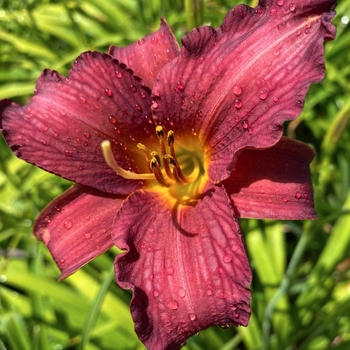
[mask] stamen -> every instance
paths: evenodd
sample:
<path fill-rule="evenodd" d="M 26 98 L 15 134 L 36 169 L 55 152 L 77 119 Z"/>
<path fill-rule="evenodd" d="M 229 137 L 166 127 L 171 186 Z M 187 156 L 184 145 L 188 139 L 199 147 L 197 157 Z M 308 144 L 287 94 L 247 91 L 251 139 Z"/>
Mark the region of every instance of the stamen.
<path fill-rule="evenodd" d="M 159 124 L 156 128 L 156 133 L 159 140 L 160 148 L 163 160 L 165 158 L 166 154 L 165 144 L 164 137 L 164 132 L 162 126 L 159 126 Z M 173 179 L 174 178 L 169 166 L 168 162 L 164 162 L 164 168 L 167 176 L 171 179 Z"/>
<path fill-rule="evenodd" d="M 163 176 L 158 159 L 155 157 L 151 159 L 150 166 L 150 167 L 152 170 L 157 181 L 164 187 L 170 187 L 170 184 L 166 182 Z"/>
<path fill-rule="evenodd" d="M 171 130 L 170 130 L 167 135 L 168 146 L 170 147 L 170 152 L 176 164 L 175 167 L 179 177 L 184 183 L 188 183 L 191 182 L 183 173 L 180 167 L 176 157 L 174 146 L 175 139 L 174 138 L 174 132 Z"/>
<path fill-rule="evenodd" d="M 157 177 L 156 176 L 155 174 L 139 174 L 135 173 L 125 170 L 118 165 L 116 160 L 112 151 L 111 145 L 109 140 L 105 140 L 101 142 L 101 147 L 103 155 L 103 156 L 106 162 L 118 175 L 126 179 L 135 180 L 153 180 Z"/>
<path fill-rule="evenodd" d="M 171 164 L 173 167 L 173 175 L 176 182 L 176 183 L 181 185 L 185 183 L 183 182 L 179 176 L 176 166 L 176 162 L 174 158 L 170 155 L 166 155 L 165 158 L 166 159 L 168 160 L 169 164 Z"/>
<path fill-rule="evenodd" d="M 148 148 L 142 144 L 138 142 L 137 147 L 145 153 L 145 157 L 150 171 L 152 171 L 152 170 L 149 165 L 152 158 L 151 154 Z"/>

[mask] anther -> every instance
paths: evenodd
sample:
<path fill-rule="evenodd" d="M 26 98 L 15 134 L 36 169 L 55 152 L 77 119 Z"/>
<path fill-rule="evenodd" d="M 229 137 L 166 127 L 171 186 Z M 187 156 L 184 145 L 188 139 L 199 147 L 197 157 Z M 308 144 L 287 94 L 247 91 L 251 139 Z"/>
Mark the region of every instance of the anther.
<path fill-rule="evenodd" d="M 155 174 L 139 174 L 128 171 L 120 167 L 117 162 L 112 151 L 111 145 L 110 141 L 106 140 L 104 140 L 101 144 L 101 148 L 104 159 L 109 166 L 120 176 L 126 179 L 135 180 L 154 180 L 155 178 Z"/>

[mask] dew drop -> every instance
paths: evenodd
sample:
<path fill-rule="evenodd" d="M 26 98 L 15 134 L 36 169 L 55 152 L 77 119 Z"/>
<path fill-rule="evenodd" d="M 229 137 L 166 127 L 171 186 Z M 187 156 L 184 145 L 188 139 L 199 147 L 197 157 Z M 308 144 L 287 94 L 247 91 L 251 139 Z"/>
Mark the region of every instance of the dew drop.
<path fill-rule="evenodd" d="M 108 97 L 112 97 L 113 95 L 113 93 L 111 89 L 107 88 L 106 87 L 105 92 Z"/>
<path fill-rule="evenodd" d="M 141 97 L 141 98 L 145 99 L 146 98 L 146 94 L 143 92 L 140 93 Z"/>
<path fill-rule="evenodd" d="M 178 292 L 178 295 L 182 298 L 184 298 L 186 294 L 186 291 L 182 288 L 180 288 Z"/>
<path fill-rule="evenodd" d="M 284 5 L 284 0 L 278 0 L 277 3 L 279 7 L 280 5 L 280 7 Z"/>
<path fill-rule="evenodd" d="M 242 122 L 242 126 L 244 130 L 247 130 L 249 127 L 248 121 L 247 120 L 243 120 Z"/>
<path fill-rule="evenodd" d="M 197 317 L 196 316 L 194 313 L 191 313 L 188 315 L 190 320 L 193 321 L 195 321 Z"/>
<path fill-rule="evenodd" d="M 221 268 L 218 268 L 218 273 L 221 274 L 225 271 Z"/>
<path fill-rule="evenodd" d="M 158 103 L 155 101 L 154 100 L 151 107 L 154 109 L 158 108 Z"/>
<path fill-rule="evenodd" d="M 298 199 L 299 199 L 303 196 L 302 195 L 300 192 L 296 192 L 295 194 L 295 198 Z"/>
<path fill-rule="evenodd" d="M 228 324 L 223 324 L 219 326 L 221 327 L 219 328 L 226 329 L 230 327 L 230 325 Z"/>
<path fill-rule="evenodd" d="M 66 220 L 64 223 L 64 227 L 68 230 L 72 228 L 73 224 L 71 220 Z"/>
<path fill-rule="evenodd" d="M 285 204 L 286 203 L 288 202 L 288 198 L 287 197 L 283 197 L 282 200 Z"/>
<path fill-rule="evenodd" d="M 43 131 L 47 131 L 48 130 L 48 126 L 44 124 L 41 125 L 41 130 Z"/>
<path fill-rule="evenodd" d="M 140 105 L 139 104 L 135 104 L 135 107 L 137 111 L 142 112 L 142 109 Z"/>
<path fill-rule="evenodd" d="M 241 99 L 236 99 L 235 101 L 235 105 L 236 109 L 241 109 L 243 105 L 243 103 Z"/>
<path fill-rule="evenodd" d="M 86 132 L 84 132 L 84 137 L 88 139 L 92 138 L 91 137 L 90 133 Z"/>
<path fill-rule="evenodd" d="M 154 90 L 153 92 L 153 96 L 158 97 L 160 97 L 160 92 L 158 90 Z"/>
<path fill-rule="evenodd" d="M 224 262 L 228 263 L 232 261 L 232 256 L 230 255 L 226 255 L 226 257 L 225 255 L 223 259 L 224 261 Z"/>
<path fill-rule="evenodd" d="M 73 152 L 69 150 L 65 150 L 64 154 L 65 154 L 66 157 L 72 157 L 73 156 Z"/>
<path fill-rule="evenodd" d="M 42 139 L 41 142 L 42 145 L 47 145 L 47 142 L 46 141 Z"/>
<path fill-rule="evenodd" d="M 168 303 L 168 308 L 172 309 L 170 310 L 174 310 L 178 309 L 179 306 L 177 301 L 173 300 Z"/>
<path fill-rule="evenodd" d="M 174 270 L 172 267 L 168 267 L 170 268 L 167 268 L 167 272 L 169 275 L 173 274 Z"/>
<path fill-rule="evenodd" d="M 157 297 L 161 294 L 156 290 L 153 291 L 153 296 L 156 297 Z"/>
<path fill-rule="evenodd" d="M 80 100 L 83 104 L 84 103 L 86 102 L 86 98 L 82 96 L 80 96 Z"/>
<path fill-rule="evenodd" d="M 284 23 L 280 23 L 281 24 L 278 24 L 277 28 L 279 29 L 277 30 L 281 30 L 285 29 L 285 24 Z"/>
<path fill-rule="evenodd" d="M 66 264 L 64 263 L 67 262 L 63 259 L 61 259 L 59 263 L 61 267 L 62 266 Z"/>
<path fill-rule="evenodd" d="M 121 79 L 123 75 L 124 74 L 120 71 L 116 71 L 115 74 L 118 79 Z"/>
<path fill-rule="evenodd" d="M 112 124 L 116 124 L 117 120 L 113 115 L 110 115 L 109 118 L 109 122 Z"/>
<path fill-rule="evenodd" d="M 259 97 L 261 100 L 265 100 L 267 97 L 267 92 L 265 91 L 261 91 L 259 95 Z"/>
<path fill-rule="evenodd" d="M 152 37 L 151 40 L 152 45 L 153 44 L 157 44 L 158 42 L 158 38 L 156 37 Z"/>
<path fill-rule="evenodd" d="M 233 92 L 236 96 L 240 96 L 241 95 L 243 90 L 242 89 L 240 86 L 236 85 L 234 86 L 233 87 Z"/>
<path fill-rule="evenodd" d="M 184 85 L 180 82 L 178 82 L 176 86 L 176 90 L 177 89 L 181 91 L 185 90 L 184 89 Z"/>
<path fill-rule="evenodd" d="M 86 239 L 90 239 L 92 236 L 92 234 L 91 233 L 88 233 L 84 234 L 84 236 Z"/>
<path fill-rule="evenodd" d="M 270 203 L 272 203 L 272 199 L 270 198 L 268 198 L 267 202 Z"/>
<path fill-rule="evenodd" d="M 135 93 L 137 92 L 137 90 L 136 86 L 132 85 L 131 84 L 130 89 L 131 91 Z"/>
<path fill-rule="evenodd" d="M 296 7 L 294 3 L 291 3 L 289 6 L 289 8 L 291 12 L 295 12 L 296 11 Z"/>
<path fill-rule="evenodd" d="M 273 98 L 274 102 L 278 102 L 279 98 L 276 96 Z"/>
<path fill-rule="evenodd" d="M 145 43 L 145 39 L 143 37 L 142 39 L 140 39 L 136 42 L 140 45 L 143 45 Z"/>
<path fill-rule="evenodd" d="M 211 289 L 207 289 L 207 291 L 206 291 L 208 296 L 212 296 L 213 295 L 213 291 Z"/>
<path fill-rule="evenodd" d="M 274 8 L 272 8 L 270 12 L 270 15 L 273 16 L 277 13 L 277 10 Z"/>

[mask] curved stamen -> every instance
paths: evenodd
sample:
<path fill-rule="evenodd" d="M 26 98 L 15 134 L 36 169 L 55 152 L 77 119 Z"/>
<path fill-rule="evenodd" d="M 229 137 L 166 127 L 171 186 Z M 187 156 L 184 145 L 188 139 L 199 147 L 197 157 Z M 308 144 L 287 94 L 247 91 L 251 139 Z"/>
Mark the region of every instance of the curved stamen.
<path fill-rule="evenodd" d="M 175 139 L 174 138 L 174 133 L 171 129 L 168 133 L 167 138 L 169 148 L 170 146 L 170 151 L 171 155 L 174 160 L 176 165 L 175 166 L 178 176 L 184 183 L 188 183 L 191 182 L 183 173 L 180 167 L 176 157 L 174 146 Z"/>
<path fill-rule="evenodd" d="M 101 144 L 101 148 L 103 155 L 104 158 L 106 162 L 117 174 L 125 179 L 136 180 L 153 180 L 156 178 L 155 174 L 139 174 L 135 173 L 125 170 L 118 165 L 116 160 L 112 151 L 111 144 L 109 140 L 104 140 Z"/>
<path fill-rule="evenodd" d="M 167 183 L 164 178 L 160 167 L 160 159 L 158 154 L 157 153 L 158 159 L 157 157 L 153 157 L 150 163 L 150 167 L 154 173 L 154 175 L 157 181 L 164 187 L 169 187 L 172 185 L 168 183 Z M 156 153 L 155 151 L 154 153 Z"/>
<path fill-rule="evenodd" d="M 164 159 L 166 155 L 166 151 L 164 137 L 164 132 L 162 126 L 158 125 L 156 128 L 156 133 L 159 140 L 160 150 L 161 150 L 162 158 Z M 170 179 L 174 179 L 173 175 L 167 162 L 164 162 L 164 167 L 166 174 Z"/>

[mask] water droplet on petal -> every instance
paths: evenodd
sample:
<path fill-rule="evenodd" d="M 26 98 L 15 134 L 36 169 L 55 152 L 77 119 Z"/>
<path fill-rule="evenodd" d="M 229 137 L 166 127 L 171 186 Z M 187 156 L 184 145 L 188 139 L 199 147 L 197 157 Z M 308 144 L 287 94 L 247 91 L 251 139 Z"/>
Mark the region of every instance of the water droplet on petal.
<path fill-rule="evenodd" d="M 283 197 L 282 200 L 285 204 L 286 203 L 288 202 L 288 198 L 287 197 Z"/>
<path fill-rule="evenodd" d="M 153 291 L 153 296 L 156 297 L 157 297 L 161 294 L 156 290 Z"/>
<path fill-rule="evenodd" d="M 280 7 L 284 5 L 284 0 L 278 0 L 277 3 L 279 7 L 280 5 Z"/>
<path fill-rule="evenodd" d="M 72 228 L 73 224 L 71 220 L 66 220 L 64 223 L 64 227 L 68 230 Z"/>
<path fill-rule="evenodd" d="M 105 92 L 108 97 L 112 97 L 113 95 L 113 93 L 111 89 L 107 88 L 106 87 Z"/>
<path fill-rule="evenodd" d="M 86 98 L 82 96 L 80 96 L 80 100 L 83 104 L 84 103 L 86 102 Z"/>
<path fill-rule="evenodd" d="M 235 106 L 237 109 L 241 109 L 243 105 L 243 103 L 241 99 L 236 99 L 235 102 Z"/>
<path fill-rule="evenodd" d="M 73 152 L 69 150 L 65 150 L 64 154 L 65 154 L 66 157 L 72 157 L 73 156 Z"/>
<path fill-rule="evenodd" d="M 139 104 L 135 104 L 135 107 L 137 111 L 142 112 L 142 109 L 140 105 Z"/>
<path fill-rule="evenodd" d="M 137 92 L 137 90 L 136 86 L 132 85 L 131 84 L 130 89 L 131 91 L 135 93 Z"/>
<path fill-rule="evenodd" d="M 206 291 L 208 296 L 212 296 L 213 295 L 213 291 L 211 289 L 207 289 L 207 291 Z"/>
<path fill-rule="evenodd" d="M 157 44 L 158 42 L 158 38 L 156 37 L 152 37 L 151 40 L 152 45 L 153 44 Z"/>
<path fill-rule="evenodd" d="M 289 6 L 289 8 L 291 12 L 295 12 L 296 11 L 296 7 L 294 3 L 291 3 Z"/>
<path fill-rule="evenodd" d="M 176 90 L 177 89 L 181 91 L 185 90 L 184 89 L 184 85 L 180 82 L 178 82 L 176 86 Z"/>
<path fill-rule="evenodd" d="M 274 8 L 272 8 L 270 12 L 270 15 L 273 16 L 276 14 L 277 10 Z"/>
<path fill-rule="evenodd" d="M 241 95 L 243 90 L 242 89 L 240 86 L 236 85 L 234 86 L 233 87 L 233 92 L 236 96 L 240 96 Z"/>
<path fill-rule="evenodd" d="M 92 138 L 91 137 L 90 133 L 86 132 L 84 132 L 84 137 L 88 139 Z"/>
<path fill-rule="evenodd" d="M 232 261 L 232 256 L 230 255 L 226 255 L 226 257 L 225 255 L 223 259 L 224 261 L 224 262 L 228 263 Z"/>
<path fill-rule="evenodd" d="M 47 131 L 48 130 L 48 126 L 44 124 L 41 125 L 41 130 L 43 131 Z"/>
<path fill-rule="evenodd" d="M 66 261 L 63 259 L 61 259 L 59 263 L 60 266 L 66 265 L 65 264 Z"/>
<path fill-rule="evenodd" d="M 174 270 L 172 267 L 168 267 L 170 268 L 167 268 L 167 272 L 169 275 L 173 274 Z"/>
<path fill-rule="evenodd" d="M 158 107 L 158 103 L 154 101 L 151 107 L 154 109 L 156 109 Z"/>
<path fill-rule="evenodd" d="M 173 300 L 168 303 L 168 308 L 172 309 L 170 310 L 174 310 L 178 309 L 179 306 L 177 301 Z"/>
<path fill-rule="evenodd" d="M 143 45 L 145 43 L 145 39 L 143 37 L 142 39 L 140 39 L 136 42 L 140 45 Z"/>
<path fill-rule="evenodd" d="M 118 79 L 121 79 L 123 75 L 124 74 L 120 71 L 116 71 L 116 73 L 115 74 Z"/>
<path fill-rule="evenodd" d="M 191 313 L 188 315 L 190 320 L 192 321 L 196 320 L 197 317 L 196 316 L 194 313 Z"/>
<path fill-rule="evenodd" d="M 302 195 L 300 192 L 296 192 L 295 194 L 295 198 L 298 199 L 299 199 L 303 196 Z"/>
<path fill-rule="evenodd" d="M 247 130 L 249 128 L 249 124 L 247 120 L 243 120 L 242 122 L 242 126 L 244 130 Z"/>
<path fill-rule="evenodd" d="M 261 100 L 265 100 L 267 97 L 267 92 L 265 91 L 261 91 L 259 95 L 259 97 Z"/>
<path fill-rule="evenodd" d="M 221 274 L 225 271 L 221 268 L 218 268 L 218 273 Z"/>
<path fill-rule="evenodd" d="M 219 326 L 221 327 L 219 328 L 226 329 L 230 327 L 230 325 L 228 324 L 223 324 Z"/>
<path fill-rule="evenodd" d="M 186 291 L 182 288 L 180 288 L 178 292 L 178 295 L 182 298 L 184 298 L 186 294 Z"/>
<path fill-rule="evenodd" d="M 110 115 L 109 118 L 109 122 L 112 124 L 116 124 L 117 120 L 113 115 Z"/>
<path fill-rule="evenodd" d="M 274 102 L 278 102 L 279 98 L 275 96 L 274 99 L 273 97 Z"/>

